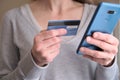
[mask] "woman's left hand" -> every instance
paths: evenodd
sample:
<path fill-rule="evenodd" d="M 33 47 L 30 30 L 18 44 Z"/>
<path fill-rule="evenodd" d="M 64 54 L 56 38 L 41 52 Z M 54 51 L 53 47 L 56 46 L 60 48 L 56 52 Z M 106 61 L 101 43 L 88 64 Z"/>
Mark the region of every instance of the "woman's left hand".
<path fill-rule="evenodd" d="M 86 38 L 86 41 L 90 44 L 91 44 L 95 45 L 99 47 L 104 51 L 92 50 L 88 48 L 82 47 L 81 46 L 80 50 L 84 55 L 84 57 L 86 57 L 102 65 L 107 67 L 112 65 L 113 61 L 114 63 L 114 58 L 118 51 L 119 40 L 110 34 L 103 33 L 97 32 L 95 32 L 91 38 L 90 36 Z"/>

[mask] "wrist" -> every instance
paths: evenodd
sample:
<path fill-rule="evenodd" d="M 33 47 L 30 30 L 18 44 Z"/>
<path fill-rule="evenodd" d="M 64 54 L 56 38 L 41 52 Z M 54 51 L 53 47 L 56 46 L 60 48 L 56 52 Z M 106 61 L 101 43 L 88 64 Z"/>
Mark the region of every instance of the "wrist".
<path fill-rule="evenodd" d="M 112 66 L 115 60 L 115 56 L 112 61 L 108 64 L 107 65 L 103 65 L 104 67 L 108 67 Z"/>
<path fill-rule="evenodd" d="M 43 67 L 47 66 L 48 64 L 45 63 L 39 60 L 33 55 L 33 51 L 31 51 L 31 54 L 34 61 L 38 66 Z"/>

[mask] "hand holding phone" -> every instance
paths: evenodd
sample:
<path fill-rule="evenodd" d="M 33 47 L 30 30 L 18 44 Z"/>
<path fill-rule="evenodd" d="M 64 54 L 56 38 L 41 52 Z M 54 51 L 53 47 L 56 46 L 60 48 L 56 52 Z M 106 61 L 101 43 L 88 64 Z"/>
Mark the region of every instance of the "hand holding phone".
<path fill-rule="evenodd" d="M 80 43 L 77 50 L 77 54 L 83 54 L 79 51 L 80 47 L 85 47 L 96 50 L 102 50 L 102 49 L 94 45 L 88 44 L 85 40 L 87 36 L 93 36 L 91 35 L 95 32 L 101 32 L 111 34 L 116 26 L 117 22 L 118 23 L 120 16 L 120 5 L 118 4 L 116 4 L 103 2 L 101 3 L 100 3 L 96 10 L 90 23 L 83 37 L 83 38 Z"/>

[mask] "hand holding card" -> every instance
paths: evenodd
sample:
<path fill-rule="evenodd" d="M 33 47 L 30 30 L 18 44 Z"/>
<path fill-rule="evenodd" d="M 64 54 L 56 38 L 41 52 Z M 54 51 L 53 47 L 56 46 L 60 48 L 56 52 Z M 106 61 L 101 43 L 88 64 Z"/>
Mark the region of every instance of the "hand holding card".
<path fill-rule="evenodd" d="M 50 20 L 48 23 L 48 30 L 57 29 L 63 28 L 67 30 L 67 34 L 64 36 L 67 36 L 76 35 L 80 22 L 80 20 Z"/>

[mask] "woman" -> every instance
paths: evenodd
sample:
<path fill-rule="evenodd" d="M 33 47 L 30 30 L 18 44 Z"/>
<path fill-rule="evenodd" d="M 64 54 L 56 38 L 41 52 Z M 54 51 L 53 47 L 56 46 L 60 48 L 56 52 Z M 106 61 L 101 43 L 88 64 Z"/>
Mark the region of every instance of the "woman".
<path fill-rule="evenodd" d="M 90 49 L 83 47 L 80 48 L 80 50 L 83 54 L 83 56 L 81 55 L 77 55 L 76 52 L 80 39 L 82 38 L 81 35 L 83 35 L 86 28 L 96 8 L 94 5 L 87 4 L 85 3 L 89 3 L 92 1 L 78 0 L 75 1 L 71 0 L 37 0 L 18 8 L 10 10 L 8 13 L 7 12 L 3 19 L 2 32 L 2 39 L 0 47 L 0 80 L 118 80 L 118 74 L 119 76 L 116 56 L 119 41 L 113 36 L 112 35 L 98 32 L 95 32 L 92 37 L 88 36 L 86 39 L 87 42 L 91 44 L 95 45 L 103 49 L 103 51 L 90 50 Z M 77 33 L 75 36 L 61 36 L 66 34 L 68 32 L 64 29 L 50 30 L 47 31 L 48 20 L 80 20 L 79 30 L 78 28 Z"/>

